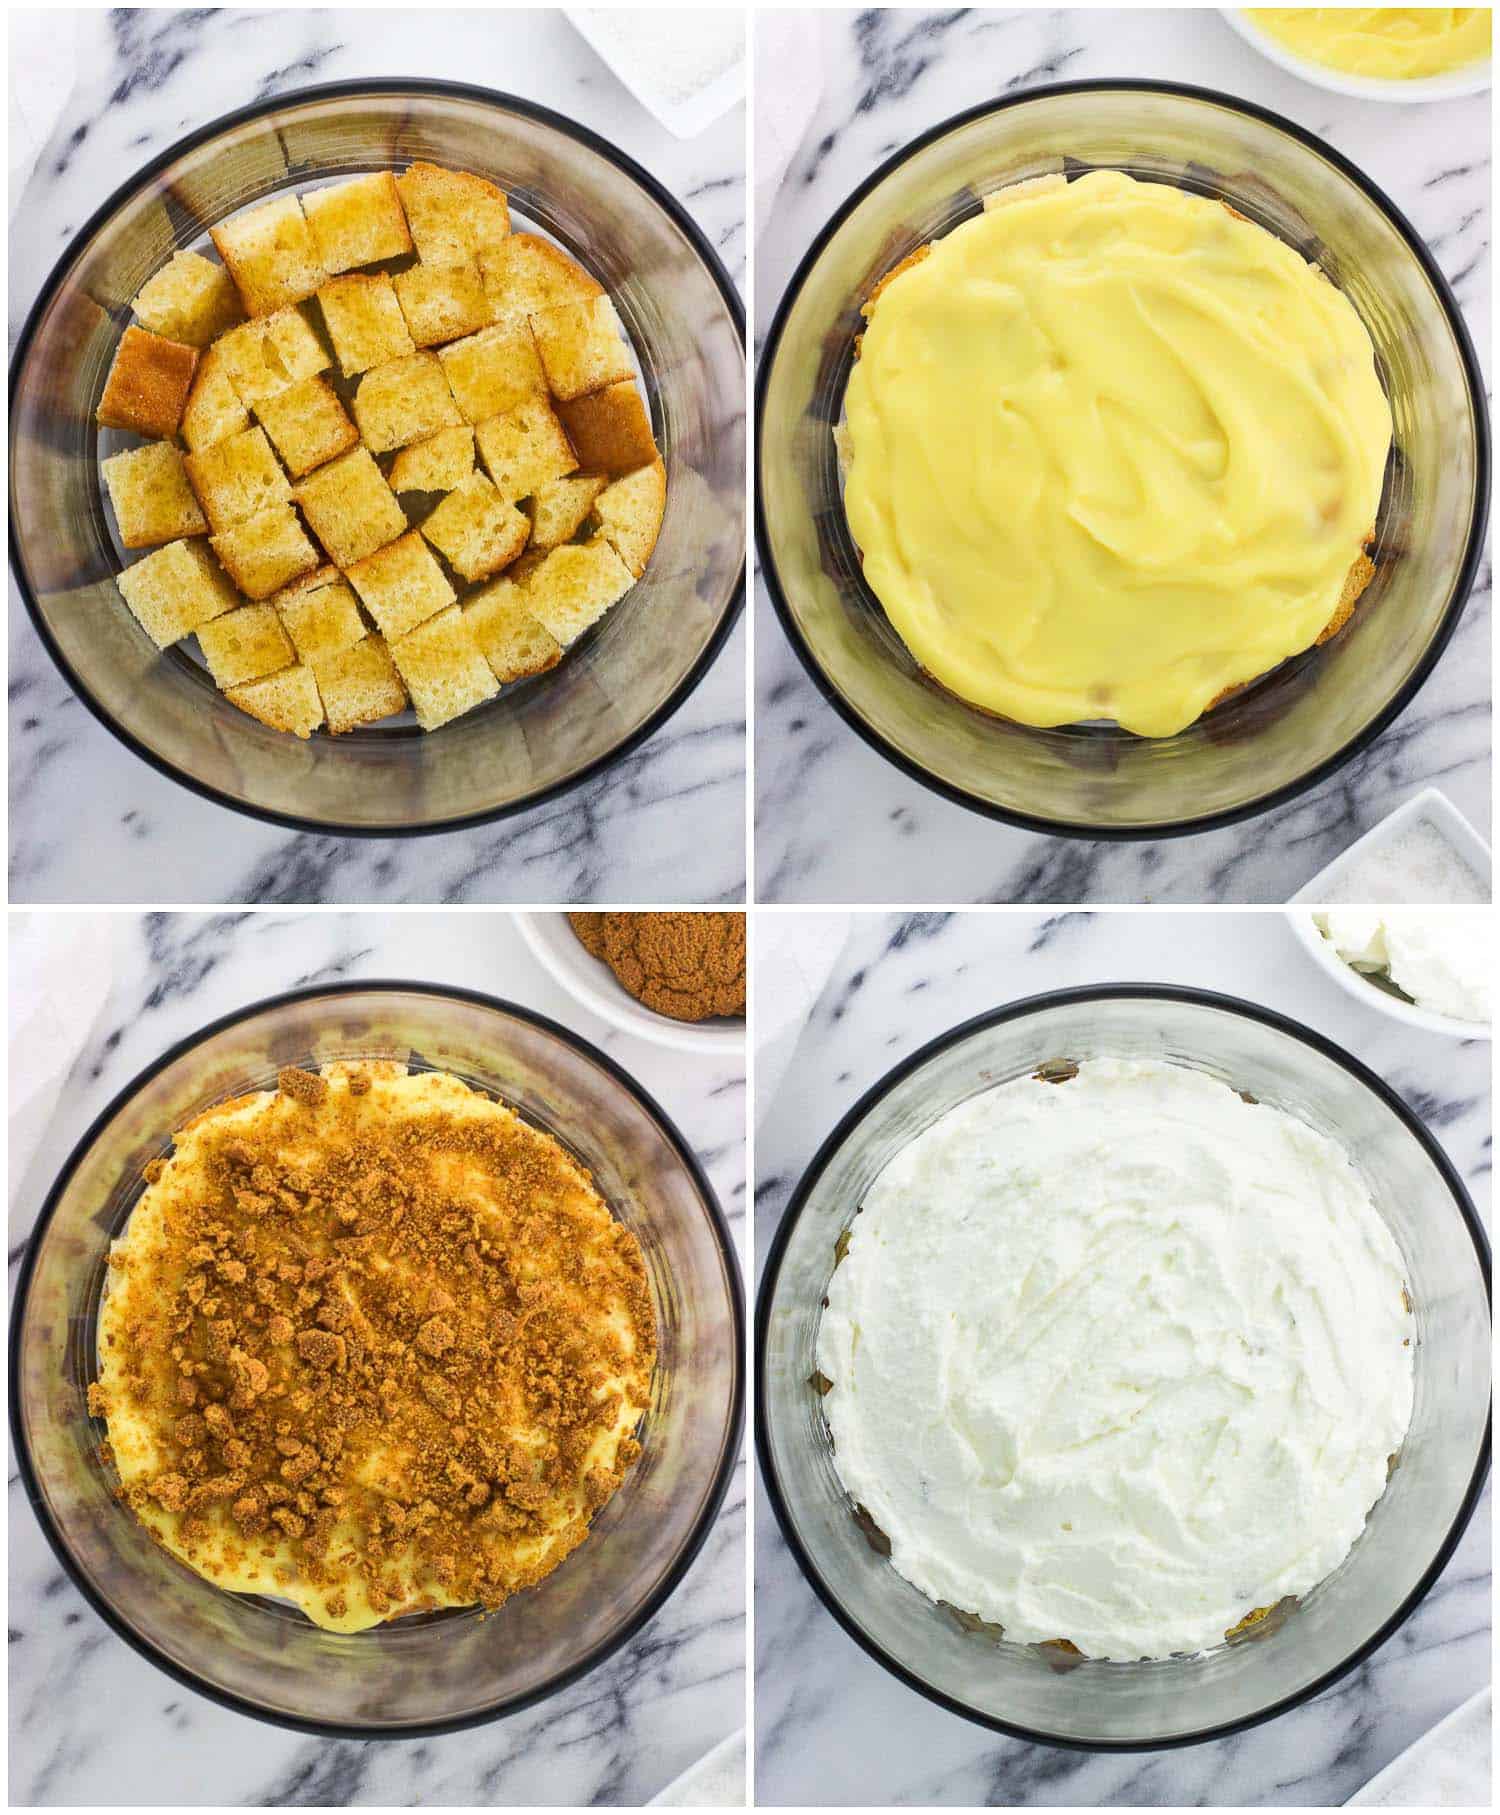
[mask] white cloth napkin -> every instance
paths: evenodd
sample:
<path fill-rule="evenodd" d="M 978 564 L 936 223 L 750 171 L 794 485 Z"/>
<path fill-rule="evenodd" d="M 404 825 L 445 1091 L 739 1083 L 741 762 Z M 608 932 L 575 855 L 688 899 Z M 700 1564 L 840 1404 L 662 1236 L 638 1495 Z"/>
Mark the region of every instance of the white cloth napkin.
<path fill-rule="evenodd" d="M 1349 1800 L 1349 1805 L 1380 1807 L 1488 1807 L 1492 1805 L 1491 1774 L 1492 1691 L 1487 1687 L 1459 1706 L 1392 1761 Z"/>
<path fill-rule="evenodd" d="M 745 1735 L 742 1728 L 722 1741 L 652 1799 L 649 1806 L 685 1808 L 744 1806 L 746 1785 L 746 1762 Z"/>
<path fill-rule="evenodd" d="M 55 129 L 73 89 L 76 65 L 76 18 L 64 8 L 44 10 L 17 9 L 8 14 L 10 129 L 8 170 L 11 219 L 39 156 Z"/>
<path fill-rule="evenodd" d="M 822 21 L 817 10 L 782 10 L 756 14 L 755 65 L 756 76 L 755 131 L 755 219 L 763 228 L 793 159 L 813 117 L 822 94 Z"/>
<path fill-rule="evenodd" d="M 757 1127 L 770 1108 L 809 1016 L 830 975 L 849 935 L 850 915 L 843 913 L 758 916 L 754 935 L 755 997 L 754 1009 L 756 1112 Z"/>

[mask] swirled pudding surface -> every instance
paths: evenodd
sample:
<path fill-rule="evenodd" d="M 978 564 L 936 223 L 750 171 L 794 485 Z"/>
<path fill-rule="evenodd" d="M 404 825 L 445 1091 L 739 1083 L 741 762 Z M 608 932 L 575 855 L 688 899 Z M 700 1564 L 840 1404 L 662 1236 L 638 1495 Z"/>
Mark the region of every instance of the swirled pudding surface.
<path fill-rule="evenodd" d="M 914 659 L 948 689 L 980 708 L 1038 727 L 1105 719 L 1148 737 L 1177 733 L 1220 697 L 1310 646 L 1347 611 L 1369 571 L 1363 548 L 1374 529 L 1392 427 L 1369 336 L 1348 300 L 1291 248 L 1218 202 L 1107 170 L 1068 181 L 1049 177 L 998 194 L 984 213 L 957 226 L 878 290 L 846 393 L 846 510 L 867 580 Z"/>
<path fill-rule="evenodd" d="M 1350 74 L 1385 80 L 1420 79 L 1463 68 L 1491 55 L 1492 15 L 1490 8 L 1321 8 L 1248 9 L 1247 16 L 1276 41 L 1307 60 Z"/>
<path fill-rule="evenodd" d="M 1348 1554 L 1381 1492 L 1411 1416 L 1413 1327 L 1398 1250 L 1345 1153 L 1303 1123 L 1184 1066 L 1092 1060 L 1061 1084 L 1026 1078 L 986 1091 L 940 1118 L 892 1159 L 867 1193 L 829 1287 L 816 1350 L 838 1476 L 891 1542 L 891 1564 L 928 1597 L 997 1625 L 1016 1643 L 1068 1640 L 1089 1657 L 1126 1660 L 1204 1651 L 1253 1613 L 1310 1590 Z"/>

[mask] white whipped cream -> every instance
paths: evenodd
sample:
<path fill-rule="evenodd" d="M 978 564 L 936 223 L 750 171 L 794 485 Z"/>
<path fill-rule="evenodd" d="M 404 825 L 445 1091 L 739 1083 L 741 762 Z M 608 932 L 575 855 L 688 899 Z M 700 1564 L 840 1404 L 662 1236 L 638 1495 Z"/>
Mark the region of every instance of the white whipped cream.
<path fill-rule="evenodd" d="M 895 1156 L 869 1190 L 829 1289 L 817 1350 L 839 1477 L 891 1541 L 891 1563 L 924 1594 L 999 1625 L 1018 1643 L 1068 1638 L 1088 1656 L 1126 1660 L 1210 1649 L 1250 1611 L 1308 1591 L 1341 1562 L 1362 1530 L 1409 1424 L 1412 1402 L 1412 1319 L 1404 1303 L 1402 1256 L 1343 1150 L 1296 1119 L 1183 1066 L 1092 1060 L 1060 1085 L 1023 1079 L 990 1090 L 951 1111 Z"/>
<path fill-rule="evenodd" d="M 1314 913 L 1314 920 L 1344 962 L 1361 971 L 1383 974 L 1418 1006 L 1459 1020 L 1485 1022 L 1491 1018 L 1492 980 L 1495 964 L 1495 942 L 1489 909 L 1437 908 L 1418 910 L 1361 907 L 1324 909 Z"/>

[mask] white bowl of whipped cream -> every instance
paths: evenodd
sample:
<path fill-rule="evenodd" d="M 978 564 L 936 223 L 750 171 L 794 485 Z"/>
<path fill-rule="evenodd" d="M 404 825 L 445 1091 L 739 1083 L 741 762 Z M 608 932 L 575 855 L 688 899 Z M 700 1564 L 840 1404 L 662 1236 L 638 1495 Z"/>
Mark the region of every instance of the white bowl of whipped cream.
<path fill-rule="evenodd" d="M 1496 958 L 1492 910 L 1488 908 L 1372 905 L 1288 909 L 1288 916 L 1300 942 L 1324 971 L 1352 997 L 1406 1025 L 1460 1039 L 1492 1039 L 1492 987 Z"/>

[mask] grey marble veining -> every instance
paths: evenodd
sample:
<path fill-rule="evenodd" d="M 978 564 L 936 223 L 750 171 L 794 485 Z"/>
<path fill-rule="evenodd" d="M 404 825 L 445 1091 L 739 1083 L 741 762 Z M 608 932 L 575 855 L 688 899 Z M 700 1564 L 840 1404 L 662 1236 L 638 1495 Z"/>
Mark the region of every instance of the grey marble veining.
<path fill-rule="evenodd" d="M 78 701 L 37 640 L 10 581 L 11 899 L 31 901 L 207 902 L 398 901 L 734 901 L 745 890 L 745 631 L 741 623 L 688 701 L 639 750 L 575 792 L 491 827 L 415 840 L 362 840 L 290 833 L 202 801 L 127 753 Z M 58 31 L 76 33 L 77 80 L 69 103 L 13 213 L 9 278 L 11 339 L 68 241 L 131 170 L 223 112 L 308 85 L 392 74 L 465 81 L 527 96 L 581 121 L 644 165 L 691 211 L 738 284 L 745 272 L 744 109 L 734 109 L 696 140 L 680 142 L 654 121 L 556 10 L 382 12 L 229 10 L 57 12 Z"/>
<path fill-rule="evenodd" d="M 1417 1612 L 1371 1659 L 1323 1695 L 1265 1726 L 1203 1746 L 1135 1755 L 1083 1754 L 1006 1739 L 952 1716 L 909 1690 L 866 1655 L 821 1606 L 787 1549 L 762 1486 L 756 1506 L 757 1799 L 762 1805 L 1329 1806 L 1341 1803 L 1408 1745 L 1490 1679 L 1490 1490 L 1453 1558 Z M 1487 1217 L 1491 1165 L 1490 1046 L 1412 1031 L 1352 999 L 1318 968 L 1277 913 L 859 915 L 757 1135 L 756 1247 L 760 1261 L 800 1173 L 839 1118 L 890 1067 L 932 1038 L 986 1008 L 1049 989 L 1100 982 L 1155 981 L 1217 989 L 1287 1013 L 1356 1053 L 1425 1116 Z"/>
<path fill-rule="evenodd" d="M 53 1806 L 640 1805 L 744 1721 L 745 1475 L 741 1460 L 717 1522 L 681 1585 L 635 1639 L 568 1690 L 509 1719 L 447 1737 L 411 1742 L 329 1742 L 284 1732 L 219 1707 L 160 1674 L 107 1628 L 63 1575 L 28 1506 L 12 1460 L 10 1475 L 10 1792 L 12 1804 Z M 74 1141 L 119 1089 L 165 1048 L 223 1013 L 296 986 L 360 977 L 417 977 L 501 994 L 562 1022 L 603 1048 L 659 1100 L 703 1160 L 738 1239 L 744 1239 L 744 1062 L 702 1062 L 614 1030 L 574 1002 L 536 964 L 510 914 L 346 913 L 133 916 L 125 924 L 108 994 L 33 1158 L 13 1173 L 9 1242 L 12 1277 L 39 1202 Z M 35 980 L 12 979 L 12 1026 L 21 1024 L 37 1000 Z M 101 916 L 74 914 L 77 940 L 91 938 Z"/>
<path fill-rule="evenodd" d="M 1101 902 L 1283 901 L 1401 800 L 1435 783 L 1487 837 L 1491 811 L 1490 569 L 1486 561 L 1453 642 L 1414 702 L 1370 749 L 1309 795 L 1237 827 L 1183 839 L 1112 844 L 1039 836 L 993 822 L 930 793 L 866 745 L 823 701 L 785 639 L 762 582 L 756 589 L 756 896 L 766 901 Z M 1126 10 L 1076 9 L 824 12 L 823 96 L 767 222 L 759 223 L 755 271 L 757 336 L 763 337 L 795 268 L 832 213 L 877 166 L 931 125 L 1011 90 L 1052 82 L 1121 77 L 1170 79 L 1225 91 L 1276 111 L 1326 139 L 1382 186 L 1425 238 L 1456 293 L 1488 373 L 1490 294 L 1490 97 L 1405 107 L 1344 99 L 1280 71 L 1243 42 L 1214 9 Z"/>

